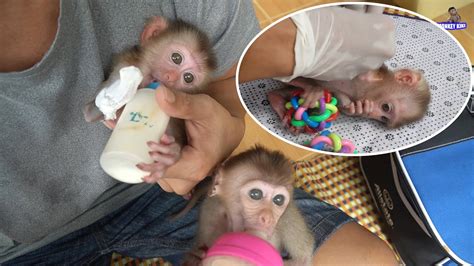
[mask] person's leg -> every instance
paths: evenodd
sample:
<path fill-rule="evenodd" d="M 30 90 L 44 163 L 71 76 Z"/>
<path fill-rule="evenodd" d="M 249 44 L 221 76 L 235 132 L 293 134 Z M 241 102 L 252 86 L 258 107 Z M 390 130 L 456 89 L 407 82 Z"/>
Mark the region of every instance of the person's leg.
<path fill-rule="evenodd" d="M 326 264 L 341 265 L 347 264 L 354 265 L 366 265 L 370 264 L 379 265 L 393 265 L 398 264 L 396 258 L 391 250 L 383 241 L 361 226 L 353 219 L 337 208 L 319 200 L 301 190 L 296 189 L 294 198 L 296 203 L 300 209 L 310 229 L 314 233 L 315 239 L 315 253 L 313 259 L 313 265 L 322 265 Z"/>
<path fill-rule="evenodd" d="M 399 265 L 391 249 L 387 246 L 385 242 L 357 223 L 353 222 L 344 225 L 330 236 L 318 250 L 313 258 L 313 265 L 327 265 L 331 264 L 344 265 Z"/>
<path fill-rule="evenodd" d="M 26 264 L 31 265 L 46 264 L 50 265 L 77 264 L 98 264 L 110 260 L 112 252 L 117 252 L 129 256 L 139 258 L 164 257 L 173 260 L 178 259 L 192 246 L 192 242 L 197 226 L 197 208 L 193 208 L 190 212 L 175 221 L 171 220 L 170 216 L 184 208 L 187 202 L 181 197 L 172 193 L 165 193 L 159 186 L 155 186 L 145 193 L 125 206 L 94 223 L 59 239 L 41 248 L 9 261 L 4 265 L 13 265 Z"/>
<path fill-rule="evenodd" d="M 164 192 L 159 186 L 155 186 L 137 200 L 128 205 L 126 209 L 121 212 L 115 213 L 101 220 L 96 236 L 104 243 L 103 252 L 116 252 L 128 256 L 136 258 L 151 258 L 162 257 L 176 265 L 180 258 L 184 256 L 184 253 L 192 247 L 193 241 L 197 228 L 198 214 L 200 202 L 185 215 L 175 220 L 170 218 L 176 213 L 183 209 L 188 202 L 182 197 L 173 193 Z"/>

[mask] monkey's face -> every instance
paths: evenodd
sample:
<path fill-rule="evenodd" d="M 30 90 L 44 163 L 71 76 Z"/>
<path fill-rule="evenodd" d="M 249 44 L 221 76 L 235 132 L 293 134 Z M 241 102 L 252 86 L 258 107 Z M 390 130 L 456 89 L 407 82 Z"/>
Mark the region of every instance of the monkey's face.
<path fill-rule="evenodd" d="M 373 103 L 373 109 L 365 115 L 372 119 L 382 122 L 390 128 L 398 127 L 409 122 L 414 121 L 420 118 L 424 108 L 424 104 L 413 99 L 419 98 L 420 93 L 429 99 L 429 92 L 426 83 L 419 72 L 409 69 L 402 69 L 394 72 L 387 72 L 381 74 L 365 75 L 365 78 L 359 78 L 353 82 L 353 88 L 362 92 L 353 100 L 363 101 L 367 99 Z"/>
<path fill-rule="evenodd" d="M 407 119 L 404 118 L 414 111 L 409 108 L 411 102 L 408 97 L 404 97 L 396 93 L 391 93 L 393 94 L 388 94 L 374 101 L 374 106 L 372 110 L 368 115 L 369 118 L 379 121 L 386 125 L 387 127 L 392 128 L 396 127 L 402 123 L 400 122 Z"/>
<path fill-rule="evenodd" d="M 205 65 L 200 58 L 203 57 L 192 50 L 193 49 L 188 45 L 178 42 L 171 41 L 161 46 L 161 48 L 156 59 L 152 62 L 151 71 L 152 79 L 158 80 L 165 86 L 169 88 L 183 90 L 189 90 L 195 87 L 199 87 L 204 82 L 206 75 Z"/>
<path fill-rule="evenodd" d="M 449 9 L 449 13 L 453 16 L 457 15 L 457 10 L 455 9 L 451 9 L 450 11 Z"/>
<path fill-rule="evenodd" d="M 271 184 L 260 180 L 252 180 L 240 187 L 240 196 L 243 209 L 242 209 L 244 220 L 244 230 L 254 230 L 262 232 L 269 238 L 271 236 L 280 217 L 286 209 L 290 200 L 290 194 L 285 186 Z"/>

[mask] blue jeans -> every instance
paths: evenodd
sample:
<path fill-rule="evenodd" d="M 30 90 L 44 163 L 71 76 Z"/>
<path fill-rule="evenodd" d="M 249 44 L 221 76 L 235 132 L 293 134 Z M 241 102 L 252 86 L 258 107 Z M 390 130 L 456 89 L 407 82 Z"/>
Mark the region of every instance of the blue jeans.
<path fill-rule="evenodd" d="M 169 216 L 184 208 L 187 202 L 181 197 L 171 193 L 166 193 L 156 185 L 144 194 L 121 208 L 89 226 L 74 232 L 43 247 L 7 262 L 3 265 L 40 264 L 110 264 L 111 253 L 115 252 L 132 257 L 141 258 L 163 257 L 174 264 L 178 263 L 183 254 L 191 248 L 193 239 L 197 229 L 197 219 L 200 203 L 188 213 L 175 221 L 170 221 Z M 313 231 L 316 243 L 315 250 L 335 231 L 346 223 L 354 220 L 338 209 L 317 199 L 297 188 L 293 197 L 302 212 L 309 227 Z"/>

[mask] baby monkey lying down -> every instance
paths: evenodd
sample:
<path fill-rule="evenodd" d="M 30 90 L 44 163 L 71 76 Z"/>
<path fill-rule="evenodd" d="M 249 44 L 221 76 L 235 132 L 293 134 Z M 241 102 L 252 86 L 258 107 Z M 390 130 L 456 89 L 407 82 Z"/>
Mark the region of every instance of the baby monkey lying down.
<path fill-rule="evenodd" d="M 390 128 L 396 128 L 401 126 L 421 119 L 427 111 L 431 96 L 429 88 L 427 83 L 421 72 L 410 69 L 402 69 L 394 71 L 389 70 L 385 65 L 376 70 L 371 70 L 365 73 L 358 75 L 351 80 L 345 80 L 323 81 L 299 77 L 288 83 L 291 85 L 304 89 L 302 96 L 306 101 L 301 106 L 306 107 L 313 106 L 323 95 L 323 89 L 326 89 L 335 95 L 339 101 L 338 106 L 341 111 L 348 115 L 365 117 L 379 121 L 383 123 Z M 286 88 L 269 92 L 268 97 L 272 107 L 277 113 L 282 120 L 284 119 L 285 109 L 284 104 L 289 100 L 291 89 Z M 293 128 L 291 132 L 300 133 Z M 283 121 L 286 125 L 287 121 Z"/>

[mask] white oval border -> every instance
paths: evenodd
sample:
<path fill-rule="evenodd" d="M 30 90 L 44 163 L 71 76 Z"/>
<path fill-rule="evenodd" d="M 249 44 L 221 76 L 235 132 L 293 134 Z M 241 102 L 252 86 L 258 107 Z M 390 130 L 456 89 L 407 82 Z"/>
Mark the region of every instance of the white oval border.
<path fill-rule="evenodd" d="M 258 33 L 250 42 L 244 50 L 240 57 L 237 67 L 235 80 L 236 82 L 236 87 L 239 98 L 246 112 L 260 127 L 264 129 L 272 135 L 285 142 L 293 146 L 307 150 L 316 153 L 320 153 L 328 155 L 332 155 L 352 157 L 371 156 L 386 154 L 396 152 L 413 147 L 426 141 L 438 135 L 452 124 L 460 115 L 467 106 L 469 100 L 472 94 L 473 96 L 472 88 L 474 83 L 473 76 L 472 63 L 464 48 L 455 37 L 437 23 L 434 21 L 424 16 L 409 10 L 402 8 L 389 5 L 369 2 L 338 2 L 334 3 L 317 5 L 299 10 L 289 14 L 273 22 Z M 243 58 L 252 44 L 254 43 L 257 38 L 278 23 L 294 15 L 314 9 L 336 6 L 340 6 L 342 5 L 365 5 L 380 6 L 385 8 L 389 8 L 405 12 L 419 17 L 433 24 L 439 28 L 452 39 L 457 43 L 463 53 L 469 64 L 470 74 L 471 78 L 470 89 L 465 101 L 461 108 L 452 120 L 439 130 L 429 137 L 400 148 L 396 149 L 371 153 L 353 154 L 340 153 L 317 150 L 302 145 L 286 139 L 270 130 L 259 121 L 249 110 L 240 92 L 239 79 L 240 69 Z"/>

